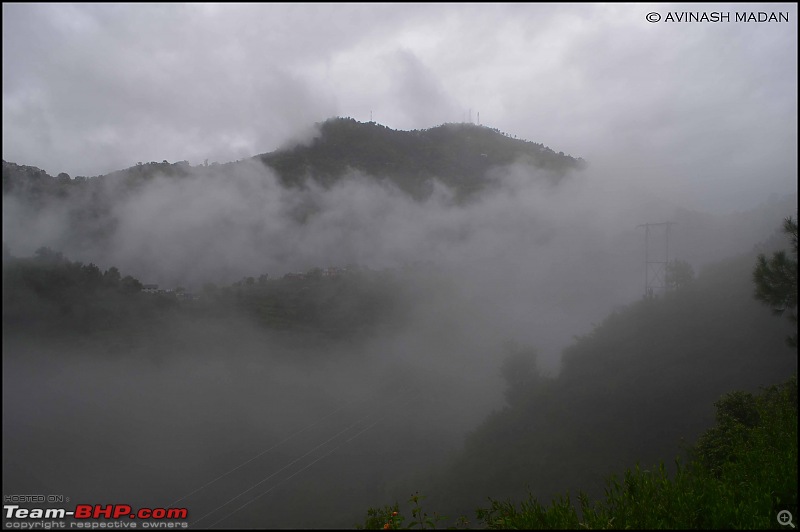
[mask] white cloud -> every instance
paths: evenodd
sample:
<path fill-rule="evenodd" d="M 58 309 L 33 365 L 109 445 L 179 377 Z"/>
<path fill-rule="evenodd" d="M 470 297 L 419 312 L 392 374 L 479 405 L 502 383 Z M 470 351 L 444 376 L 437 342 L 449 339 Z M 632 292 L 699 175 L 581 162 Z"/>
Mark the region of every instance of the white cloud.
<path fill-rule="evenodd" d="M 51 173 L 96 175 L 148 160 L 232 160 L 273 150 L 317 122 L 337 114 L 367 121 L 372 110 L 377 121 L 394 128 L 423 128 L 481 113 L 482 123 L 574 155 L 619 161 L 619 173 L 643 166 L 655 169 L 654 180 L 670 179 L 673 195 L 717 209 L 745 207 L 754 193 L 794 192 L 797 163 L 797 32 L 795 24 L 650 24 L 643 19 L 647 11 L 686 10 L 672 5 L 377 5 L 25 5 L 3 4 L 3 156 L 7 160 L 41 167 Z M 795 5 L 734 4 L 724 8 L 732 11 L 781 10 L 796 16 Z"/>

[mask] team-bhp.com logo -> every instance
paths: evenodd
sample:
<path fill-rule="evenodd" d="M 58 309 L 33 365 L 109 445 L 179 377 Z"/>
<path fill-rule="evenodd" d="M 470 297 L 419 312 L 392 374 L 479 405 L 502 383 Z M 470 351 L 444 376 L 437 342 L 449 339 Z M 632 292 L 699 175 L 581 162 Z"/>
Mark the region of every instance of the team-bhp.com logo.
<path fill-rule="evenodd" d="M 55 520 L 60 519 L 72 518 L 76 520 L 121 519 L 155 520 L 160 523 L 174 519 L 187 519 L 189 511 L 185 508 L 141 508 L 135 511 L 130 505 L 124 504 L 92 505 L 86 504 L 77 504 L 74 510 L 67 510 L 63 508 L 23 508 L 18 505 L 6 504 L 4 508 L 4 516 L 8 520 L 51 519 Z M 153 527 L 158 527 L 157 523 L 152 523 Z M 71 523 L 76 524 L 80 527 L 80 523 Z M 147 528 L 147 523 L 142 524 Z"/>

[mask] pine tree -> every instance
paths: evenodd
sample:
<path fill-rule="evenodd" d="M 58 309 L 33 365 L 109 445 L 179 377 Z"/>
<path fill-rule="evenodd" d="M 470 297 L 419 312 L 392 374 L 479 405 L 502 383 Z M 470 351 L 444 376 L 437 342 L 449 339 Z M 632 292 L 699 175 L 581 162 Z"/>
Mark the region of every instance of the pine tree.
<path fill-rule="evenodd" d="M 753 280 L 756 286 L 755 297 L 772 308 L 776 315 L 782 315 L 789 310 L 788 318 L 797 326 L 797 281 L 798 265 L 797 261 L 798 247 L 798 223 L 790 217 L 784 221 L 783 230 L 790 237 L 794 258 L 789 257 L 785 251 L 775 252 L 769 261 L 763 253 L 758 256 L 756 266 L 753 272 Z M 797 331 L 787 339 L 787 343 L 793 347 L 797 346 Z"/>

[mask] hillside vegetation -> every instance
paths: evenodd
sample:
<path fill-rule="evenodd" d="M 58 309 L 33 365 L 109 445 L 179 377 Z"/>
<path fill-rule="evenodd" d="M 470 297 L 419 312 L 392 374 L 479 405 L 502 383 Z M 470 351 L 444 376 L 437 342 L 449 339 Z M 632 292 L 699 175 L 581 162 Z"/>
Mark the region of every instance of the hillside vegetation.
<path fill-rule="evenodd" d="M 796 351 L 786 347 L 785 338 L 791 323 L 773 316 L 754 297 L 753 264 L 765 262 L 754 252 L 706 268 L 697 279 L 689 279 L 662 297 L 647 298 L 612 313 L 590 333 L 579 338 L 564 352 L 562 372 L 556 379 L 542 374 L 537 368 L 535 349 L 508 345 L 503 374 L 507 382 L 506 407 L 492 415 L 468 437 L 463 448 L 423 491 L 431 496 L 427 505 L 449 515 L 470 515 L 491 496 L 492 505 L 477 512 L 484 525 L 493 528 L 646 528 L 717 527 L 726 528 L 773 527 L 778 509 L 796 509 L 797 418 Z M 371 510 L 367 525 L 400 525 L 386 517 L 398 509 Z M 673 467 L 673 458 L 680 455 L 691 441 L 697 441 L 687 467 Z M 603 481 L 610 472 L 662 462 L 652 470 L 628 469 L 622 481 Z M 717 404 L 717 425 L 709 430 L 713 419 L 712 402 L 725 395 Z M 565 493 L 581 493 L 579 510 Z M 750 392 L 790 378 L 755 397 Z M 501 500 L 527 499 L 521 506 Z M 553 501 L 551 507 L 536 501 Z"/>
<path fill-rule="evenodd" d="M 183 287 L 149 288 L 134 277 L 123 274 L 114 266 L 103 271 L 95 265 L 70 260 L 61 253 L 41 247 L 32 257 L 15 257 L 5 251 L 3 259 L 3 333 L 8 339 L 51 340 L 69 344 L 79 342 L 87 346 L 112 342 L 115 356 L 122 356 L 131 349 L 145 345 L 152 349 L 159 344 L 196 341 L 197 332 L 182 334 L 164 323 L 175 323 L 215 325 L 221 330 L 242 318 L 255 329 L 271 334 L 273 339 L 322 345 L 363 340 L 381 333 L 388 325 L 402 326 L 412 304 L 420 295 L 448 289 L 448 284 L 437 270 L 425 264 L 397 270 L 374 271 L 355 267 L 318 269 L 271 279 L 265 274 L 256 279 L 249 277 L 225 286 L 208 283 L 199 292 L 189 292 Z"/>
<path fill-rule="evenodd" d="M 553 183 L 557 183 L 568 171 L 585 168 L 585 161 L 552 150 L 540 144 L 511 138 L 495 129 L 469 124 L 448 124 L 425 130 L 397 131 L 372 122 L 362 123 L 346 118 L 336 118 L 320 124 L 319 135 L 308 144 L 259 156 L 262 161 L 277 172 L 286 185 L 299 185 L 309 178 L 324 184 L 332 184 L 348 171 L 355 170 L 391 181 L 402 190 L 418 198 L 424 197 L 430 192 L 433 179 L 437 179 L 458 193 L 463 199 L 487 186 L 487 175 L 492 169 L 518 162 L 525 163 L 545 171 Z"/>
<path fill-rule="evenodd" d="M 542 504 L 532 495 L 518 503 L 490 498 L 490 505 L 475 511 L 480 528 L 496 529 L 775 529 L 779 513 L 785 510 L 797 515 L 797 426 L 798 408 L 797 381 L 795 376 L 783 384 L 771 386 L 759 394 L 736 392 L 727 394 L 716 403 L 717 424 L 702 435 L 690 451 L 691 461 L 683 465 L 676 459 L 676 472 L 670 476 L 663 462 L 649 469 L 643 469 L 638 465 L 625 471 L 621 478 L 613 475 L 607 479 L 604 497 L 592 502 L 586 493 L 579 491 L 574 501 L 568 493 L 558 496 L 549 504 Z M 449 518 L 424 512 L 421 501 L 424 497 L 416 494 L 410 498 L 411 508 L 403 515 L 399 504 L 368 510 L 363 529 L 433 528 Z M 469 519 L 464 516 L 455 521 L 457 528 L 470 526 Z"/>

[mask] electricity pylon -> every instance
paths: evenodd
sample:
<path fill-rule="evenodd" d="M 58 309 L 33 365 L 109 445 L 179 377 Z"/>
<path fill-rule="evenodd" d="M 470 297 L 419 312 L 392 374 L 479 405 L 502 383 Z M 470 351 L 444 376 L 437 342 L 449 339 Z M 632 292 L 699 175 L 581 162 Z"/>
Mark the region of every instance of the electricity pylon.
<path fill-rule="evenodd" d="M 638 225 L 637 228 L 644 227 L 645 231 L 645 297 L 653 297 L 658 293 L 663 293 L 666 289 L 666 282 L 667 270 L 669 259 L 669 240 L 670 226 L 676 224 L 673 222 L 664 222 L 660 223 L 648 223 Z M 655 241 L 657 237 L 663 237 L 663 243 L 659 243 L 651 245 L 651 240 Z M 663 232 L 655 230 L 657 228 L 663 228 Z"/>

